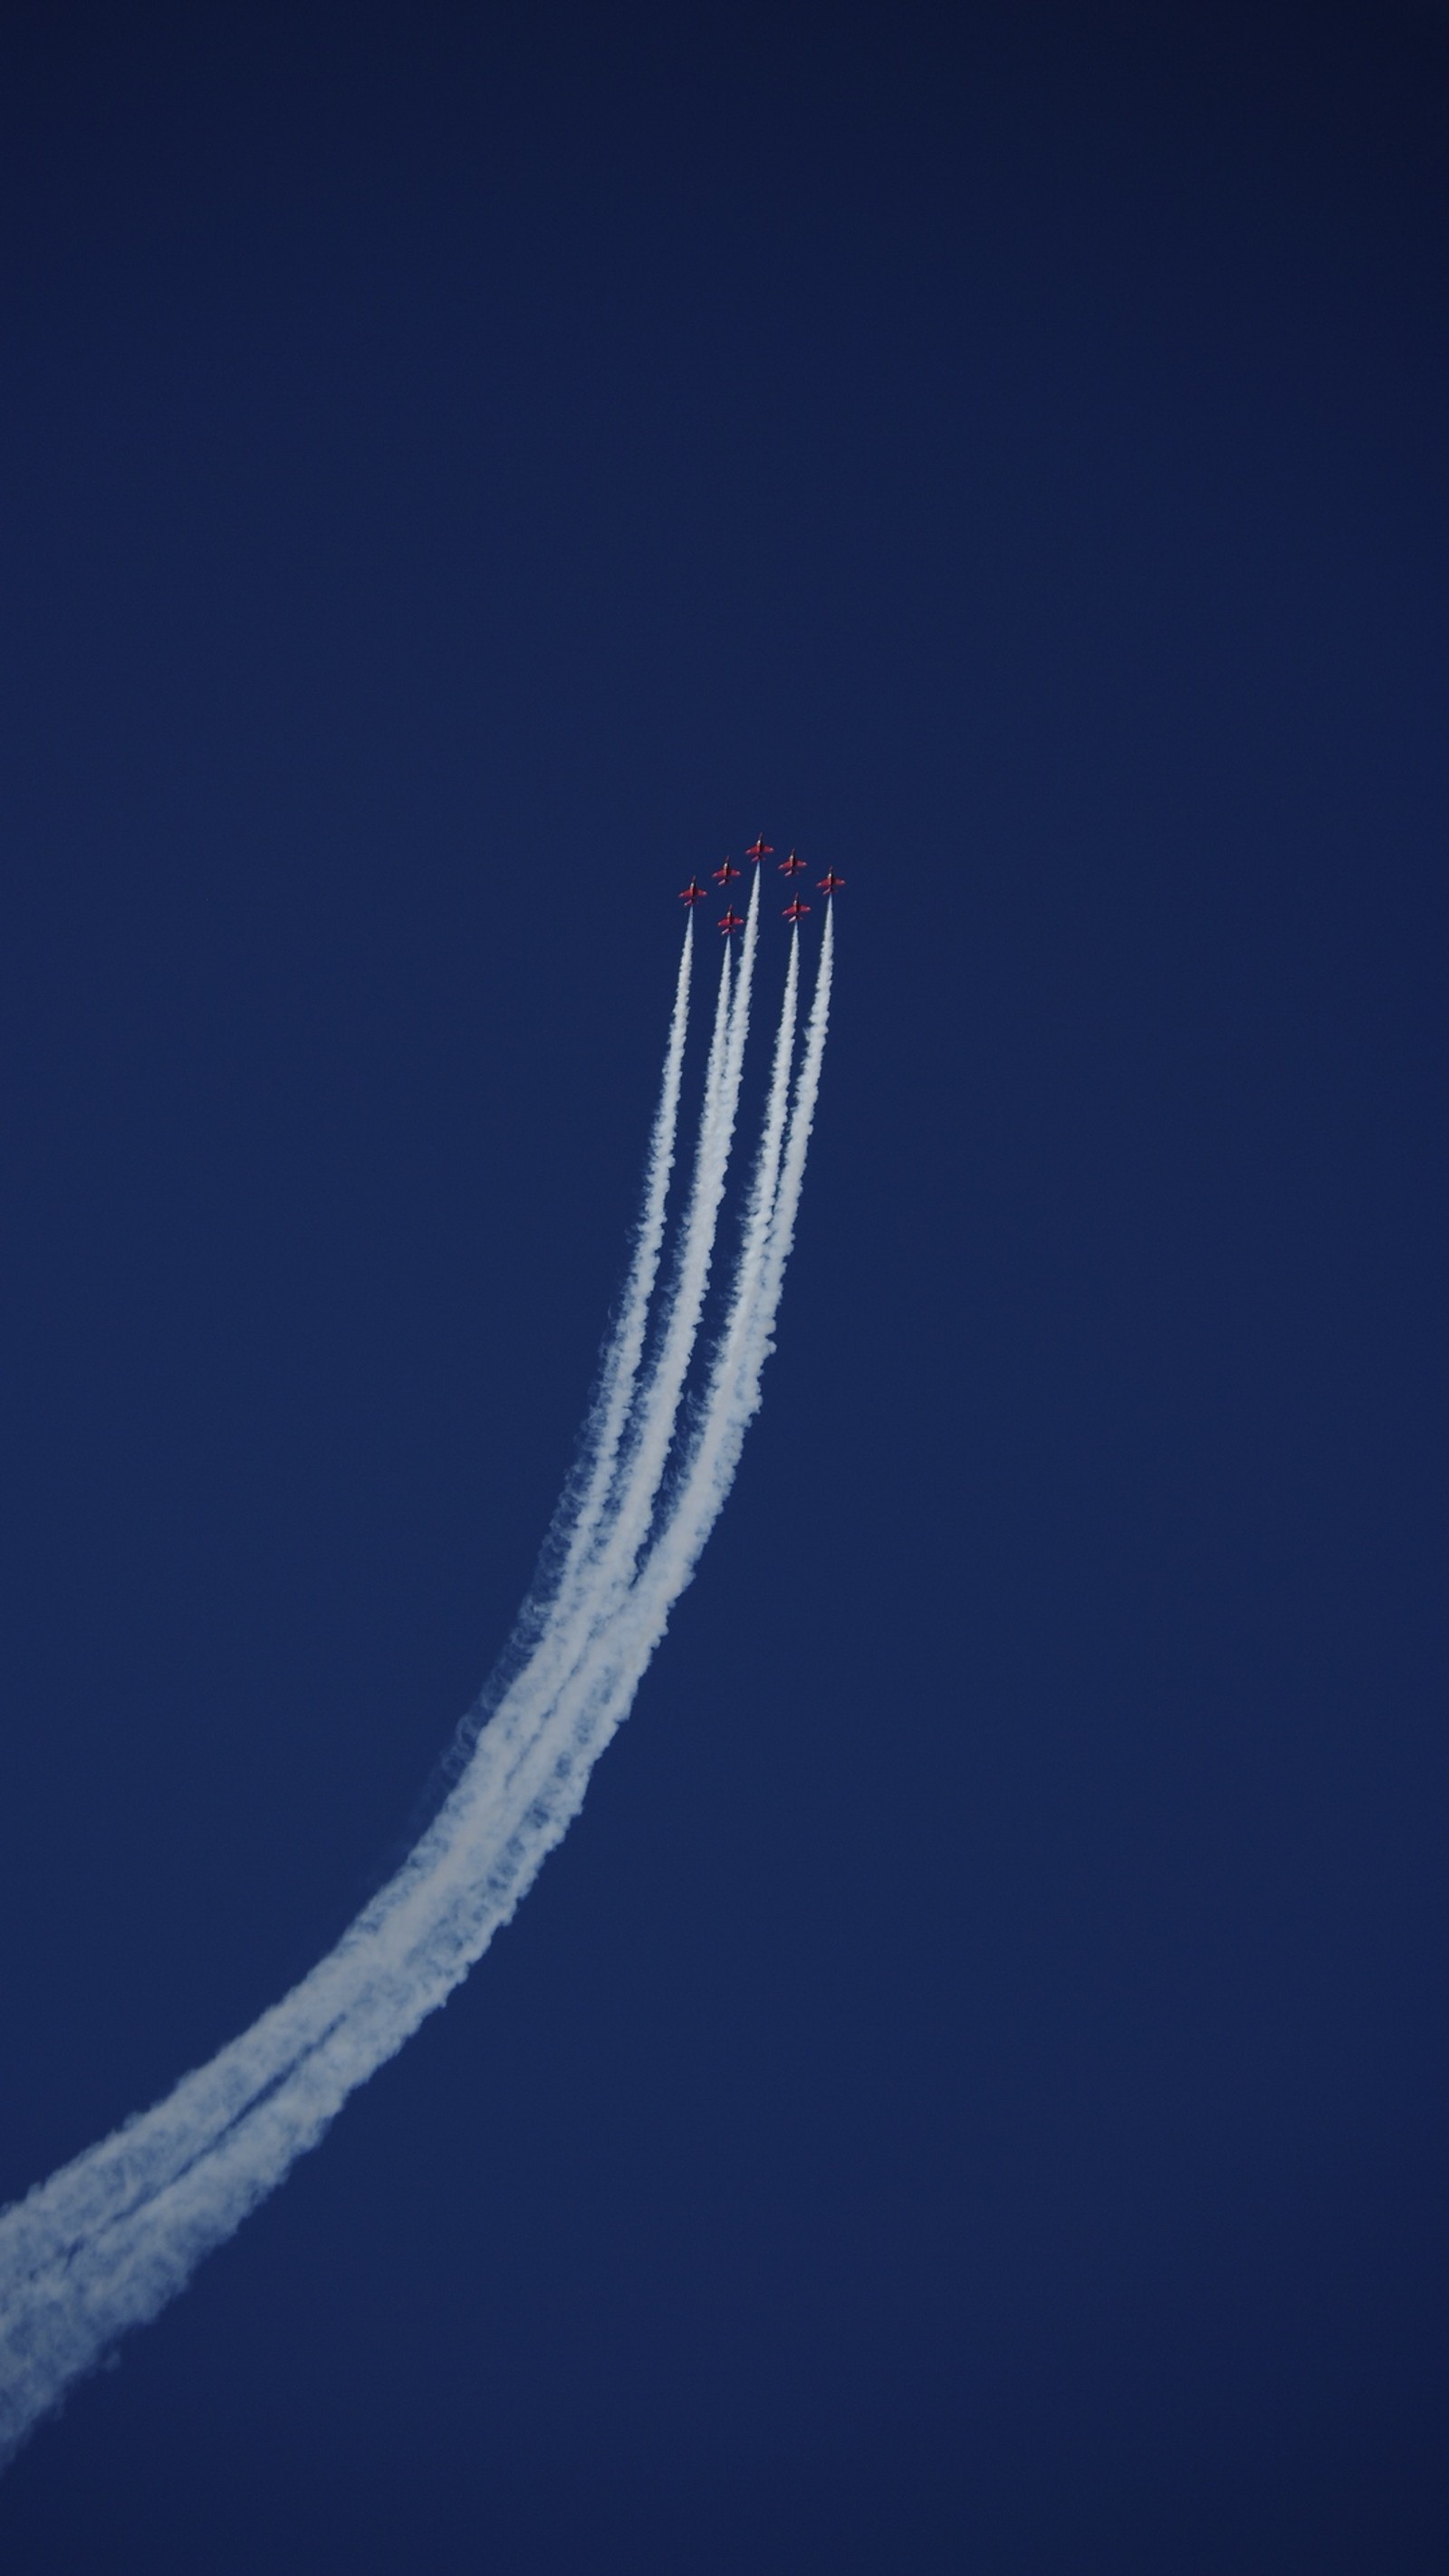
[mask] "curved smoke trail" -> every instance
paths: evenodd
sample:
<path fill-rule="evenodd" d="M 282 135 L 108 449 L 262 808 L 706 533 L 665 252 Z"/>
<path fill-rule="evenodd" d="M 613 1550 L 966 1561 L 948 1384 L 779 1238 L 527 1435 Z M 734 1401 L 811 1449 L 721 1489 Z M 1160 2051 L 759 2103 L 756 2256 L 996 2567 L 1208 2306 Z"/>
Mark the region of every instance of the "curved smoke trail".
<path fill-rule="evenodd" d="M 546 1543 L 541 1562 L 549 1572 L 519 1616 L 520 1631 L 530 1622 L 540 1630 L 554 1605 L 569 1599 L 596 1540 L 616 1478 L 621 1443 L 634 1400 L 644 1350 L 647 1321 L 663 1248 L 668 1190 L 673 1168 L 687 1026 L 694 932 L 692 910 L 687 917 L 667 1044 L 663 1081 L 647 1158 L 643 1207 L 636 1231 L 633 1256 L 616 1323 L 603 1352 L 597 1389 L 581 1436 L 580 1453 L 557 1510 L 551 1539 L 557 1537 L 562 1560 L 552 1569 L 553 1549 Z M 707 1102 L 715 1085 L 707 1078 Z"/>
<path fill-rule="evenodd" d="M 534 1651 L 504 1692 L 456 1787 L 399 1871 L 308 1978 L 159 2105 L 61 2171 L 0 2219 L 0 2462 L 124 2330 L 154 2315 L 327 2127 L 344 2101 L 448 1995 L 514 1908 L 580 1805 L 592 1762 L 618 1726 L 726 1494 L 770 1342 L 818 1084 L 829 989 L 829 919 L 799 1085 L 786 1117 L 798 972 L 793 944 L 765 1123 L 727 1319 L 686 1464 L 650 1534 L 704 1298 L 737 1110 L 758 914 L 757 878 L 735 993 L 723 969 L 694 1179 L 664 1331 L 652 1367 L 641 1372 L 647 1309 L 658 1272 L 682 1058 L 688 942 L 678 990 L 633 1262 L 589 1421 L 571 1528 Z"/>
<path fill-rule="evenodd" d="M 421 1854 L 434 1845 L 439 1816 L 395 1877 L 364 1910 L 337 1948 L 292 1992 L 157 2105 L 63 2169 L 0 2220 L 0 2319 L 11 2315 L 15 2271 L 63 2259 L 66 2246 L 99 2225 L 107 2225 L 181 2174 L 198 2154 L 198 2141 L 218 2138 L 337 2022 L 369 1934 L 407 1883 L 417 1879 Z M 622 1396 L 627 1410 L 639 1361 L 629 1365 L 629 1347 L 637 1331 L 640 1347 L 659 1249 L 651 1241 L 662 1207 L 673 1151 L 692 939 L 687 931 L 645 1186 L 645 1202 L 631 1275 L 601 1372 L 602 1403 L 597 1400 L 584 1435 L 601 1423 L 598 1459 Z M 590 1534 L 599 1514 L 597 1468 L 583 1479 L 579 1524 Z M 524 1667 L 504 1699 L 521 1699 L 532 1666 Z M 0 2370 L 0 2457 L 4 2446 L 4 2373 Z M 535 1651 L 540 1657 L 550 1641 L 547 1627 Z"/>
<path fill-rule="evenodd" d="M 780 1132 L 789 1068 L 788 1018 L 793 1029 L 794 974 L 788 980 L 771 1094 L 730 1310 L 711 1374 L 705 1410 L 650 1552 L 587 1670 L 585 1690 L 571 1708 L 577 1739 L 593 1762 L 626 1716 L 639 1682 L 666 1629 L 669 1613 L 693 1572 L 733 1481 L 748 1425 L 759 1405 L 762 1370 L 773 1345 L 773 1328 L 799 1207 L 806 1155 L 819 1094 L 833 975 L 833 920 L 828 906 L 800 1073 L 781 1144 Z"/>
<path fill-rule="evenodd" d="M 48 2277 L 80 2247 L 158 2198 L 226 2140 L 228 2161 L 244 2164 L 252 2131 L 241 2132 L 258 2104 L 271 2103 L 266 2126 L 276 2132 L 280 2092 L 306 2058 L 332 2040 L 331 2055 L 369 2072 L 380 2060 L 368 2047 L 360 2060 L 350 2046 L 374 1987 L 410 1981 L 419 2007 L 410 2028 L 447 1995 L 523 1892 L 512 1827 L 499 1838 L 499 1815 L 525 1811 L 537 1792 L 538 1739 L 552 1696 L 577 1663 L 577 1623 L 564 1603 L 504 1693 L 457 1785 L 401 1867 L 308 1977 L 160 2103 L 43 2184 L 0 2222 L 0 2454 L 4 2452 L 8 2343 L 15 2333 L 20 2283 Z M 655 1388 L 650 1410 L 666 1444 L 697 1325 L 724 1179 L 725 1130 L 732 1128 L 739 1076 L 727 951 L 706 1081 L 696 1179 L 686 1223 L 667 1381 Z M 121 2323 L 139 2322 L 172 2295 L 169 2275 L 150 2287 L 139 2272 L 132 2283 L 138 2305 Z M 656 1475 L 653 1441 L 642 1452 L 634 1474 Z M 317 2133 L 308 2122 L 284 2160 L 289 2163 Z M 240 2222 L 218 2207 L 215 2242 Z M 489 1856 L 480 1882 L 479 1851 Z"/>
<path fill-rule="evenodd" d="M 649 1311 L 662 1253 L 664 1205 L 677 1116 L 687 982 L 694 926 L 691 914 L 667 1053 L 664 1085 L 646 1181 L 646 1211 L 638 1232 L 634 1269 L 600 1368 L 600 1390 L 589 1422 L 600 1426 L 591 1446 L 586 1433 L 583 1459 L 566 1486 L 542 1557 L 543 1572 L 491 1677 L 459 1729 L 457 1745 L 446 1766 L 455 1779 L 464 1770 L 484 1731 L 513 1741 L 529 1709 L 536 1711 L 576 1663 L 592 1628 L 592 1567 L 627 1498 L 639 1443 L 633 1427 L 641 1406 L 659 1389 L 660 1367 L 657 1357 L 639 1389 Z M 706 1070 L 694 1175 L 677 1270 L 707 1277 L 718 1198 L 704 1188 L 704 1175 L 714 1169 L 730 1063 L 731 954 L 725 947 Z M 669 1300 L 672 1329 L 682 1336 L 681 1385 L 697 1326 L 703 1283 L 690 1306 L 677 1276 Z"/>

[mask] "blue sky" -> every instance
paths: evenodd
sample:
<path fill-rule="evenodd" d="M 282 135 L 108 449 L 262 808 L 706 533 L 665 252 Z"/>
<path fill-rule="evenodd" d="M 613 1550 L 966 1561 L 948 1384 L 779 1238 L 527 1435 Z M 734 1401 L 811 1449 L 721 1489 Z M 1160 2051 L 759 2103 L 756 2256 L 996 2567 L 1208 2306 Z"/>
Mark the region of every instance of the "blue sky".
<path fill-rule="evenodd" d="M 0 2546 L 27 2571 L 720 2571 L 1428 2571 L 1444 2561 L 1443 1608 L 1444 52 L 1427 10 L 931 10 L 15 12 L 0 114 L 6 753 L 0 773 L 5 1648 L 0 1746 L 0 2195 L 9 2198 L 164 2090 L 305 1972 L 374 1882 L 508 1629 L 562 1480 L 627 1247 L 677 955 L 679 885 L 763 831 L 844 873 L 835 1030 L 778 1352 L 731 1504 L 579 1823 L 481 1969 L 178 2303 L 39 2435 L 0 2488 Z"/>

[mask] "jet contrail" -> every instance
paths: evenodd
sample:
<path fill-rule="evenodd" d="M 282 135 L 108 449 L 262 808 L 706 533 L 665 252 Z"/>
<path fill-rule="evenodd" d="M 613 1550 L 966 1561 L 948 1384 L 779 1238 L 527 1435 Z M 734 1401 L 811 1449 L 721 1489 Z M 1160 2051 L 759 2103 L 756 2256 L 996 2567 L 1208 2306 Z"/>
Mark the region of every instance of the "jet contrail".
<path fill-rule="evenodd" d="M 300 1987 L 157 2106 L 63 2170 L 0 2223 L 0 2317 L 9 2307 L 7 2253 L 36 2233 L 58 2251 L 70 2237 L 111 2219 L 163 2186 L 195 2158 L 202 2135 L 218 2136 L 322 2034 L 340 2009 L 343 1960 L 335 1951 Z M 590 1433 L 598 1429 L 578 1506 L 578 1528 L 585 1543 L 594 1533 L 614 1460 L 606 1455 L 611 1436 L 614 1450 L 633 1388 L 649 1295 L 657 1265 L 664 1196 L 672 1157 L 687 1005 L 687 977 L 692 948 L 691 926 L 687 929 L 645 1184 L 644 1205 L 631 1274 L 601 1371 L 600 1391 L 585 1431 L 585 1457 L 590 1457 Z"/>
<path fill-rule="evenodd" d="M 662 1477 L 700 1320 L 730 1152 L 742 1069 L 741 1005 L 747 1008 L 754 950 L 749 929 L 738 992 L 733 989 L 731 952 L 725 947 L 706 1072 L 693 1181 L 658 1349 L 633 1397 L 628 1426 L 620 1422 L 612 1479 L 600 1496 L 587 1533 L 569 1541 L 566 1562 L 574 1569 L 573 1587 L 541 1602 L 542 1620 L 530 1654 L 503 1691 L 498 1668 L 461 1731 L 464 1744 L 478 1748 L 486 1727 L 486 1759 L 495 1775 L 504 1755 L 522 1745 L 525 1760 L 614 1599 L 620 1567 L 627 1572 Z M 516 1760 L 494 1792 L 505 1796 L 518 1775 Z M 520 1661 L 517 1651 L 505 1660 L 505 1672 Z"/>
<path fill-rule="evenodd" d="M 800 1074 L 780 1155 L 778 1121 L 788 1069 L 787 1020 L 793 1027 L 794 975 L 788 981 L 769 1107 L 730 1314 L 712 1370 L 708 1403 L 659 1533 L 588 1672 L 588 1701 L 577 1723 L 593 1761 L 626 1715 L 639 1681 L 665 1630 L 672 1605 L 689 1581 L 733 1479 L 748 1424 L 759 1405 L 762 1367 L 773 1345 L 773 1326 L 797 1215 L 807 1150 L 819 1093 L 833 972 L 833 923 L 829 905 Z M 739 1293 L 753 1271 L 758 1284 L 748 1300 Z"/>
<path fill-rule="evenodd" d="M 400 1869 L 300 1986 L 158 2105 L 65 2167 L 0 2218 L 0 2463 L 123 2331 L 153 2316 L 325 2130 L 344 2101 L 449 1994 L 513 1910 L 581 1803 L 592 1762 L 618 1727 L 724 1499 L 758 1395 L 793 1229 L 823 1053 L 832 954 L 829 911 L 800 1077 L 788 1108 L 799 956 L 793 940 L 764 1125 L 726 1317 L 683 1468 L 661 1496 L 707 1285 L 737 1112 L 757 934 L 759 878 L 755 878 L 736 986 L 725 951 L 692 1184 L 662 1330 L 646 1368 L 646 1323 L 659 1272 L 682 1073 L 691 944 L 686 936 L 631 1266 L 556 1534 L 554 1558 L 526 1612 L 507 1687 L 484 1694 L 489 1713 L 458 1781 Z"/>
<path fill-rule="evenodd" d="M 454 1947 L 445 1937 L 458 1861 L 473 1851 L 490 1805 L 516 1802 L 551 1694 L 573 1667 L 564 1650 L 582 1623 L 565 1602 L 497 1703 L 461 1780 L 399 1871 L 357 1919 L 331 1954 L 279 2004 L 157 2105 L 57 2175 L 0 2223 L 0 2316 L 10 2310 L 8 2253 L 30 2268 L 65 2256 L 66 2249 L 166 2189 L 339 2026 L 377 1971 L 377 1953 L 411 1959 L 420 1937 L 440 1948 L 443 1967 Z M 668 1435 L 697 1325 L 723 1181 L 720 1130 L 738 1088 L 738 1066 L 731 1048 L 730 974 L 727 950 L 708 1068 L 695 1183 L 685 1233 L 673 1322 L 684 1316 L 683 1346 L 672 1349 L 668 1381 L 650 1408 Z M 440 2000 L 478 1952 L 472 1951 L 435 1996 L 431 1977 L 418 2018 Z M 635 1471 L 656 1477 L 655 1442 L 648 1444 Z M 4 2342 L 0 2339 L 0 2411 L 4 2405 Z"/>
<path fill-rule="evenodd" d="M 667 1195 L 673 1167 L 687 1025 L 694 927 L 692 911 L 687 917 L 666 1052 L 664 1075 L 647 1161 L 643 1208 L 636 1233 L 633 1257 L 615 1328 L 605 1346 L 594 1400 L 581 1437 L 579 1456 L 564 1492 L 540 1562 L 545 1574 L 519 1616 L 520 1631 L 531 1618 L 540 1630 L 549 1607 L 569 1594 L 596 1540 L 615 1477 L 621 1441 L 633 1401 L 644 1348 L 648 1312 L 657 1277 L 664 1238 Z"/>
<path fill-rule="evenodd" d="M 537 1574 L 508 1643 L 445 1759 L 445 1775 L 456 1781 L 475 1750 L 480 1735 L 508 1701 L 513 1712 L 526 1684 L 535 1700 L 587 1634 L 587 1578 L 602 1532 L 616 1514 L 622 1448 L 637 1399 L 648 1318 L 662 1251 L 667 1192 L 674 1158 L 693 942 L 693 913 L 687 919 L 661 1093 L 646 1172 L 645 1205 L 636 1236 L 634 1258 L 615 1327 L 605 1346 L 595 1398 L 581 1442 L 580 1455 L 555 1512 Z M 730 1008 L 730 954 L 726 948 L 707 1068 L 694 1197 L 697 1202 L 705 1142 L 718 1118 Z"/>
<path fill-rule="evenodd" d="M 757 874 L 749 903 L 737 986 L 729 1001 L 724 1025 L 717 1016 L 691 1201 L 683 1226 L 676 1277 L 654 1365 L 641 1392 L 635 1422 L 595 1598 L 599 1618 L 608 1616 L 617 1602 L 619 1586 L 631 1580 L 665 1474 L 687 1373 L 698 1335 L 736 1122 L 752 988 L 758 921 L 759 878 Z"/>

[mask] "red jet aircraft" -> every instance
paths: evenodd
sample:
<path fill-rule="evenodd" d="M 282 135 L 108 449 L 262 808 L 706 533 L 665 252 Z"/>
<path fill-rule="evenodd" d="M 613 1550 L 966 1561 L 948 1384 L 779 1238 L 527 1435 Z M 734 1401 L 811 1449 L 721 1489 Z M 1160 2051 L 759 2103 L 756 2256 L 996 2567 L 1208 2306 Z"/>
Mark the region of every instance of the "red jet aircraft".
<path fill-rule="evenodd" d="M 793 924 L 798 923 L 811 908 L 796 897 L 784 910 L 783 917 Z"/>
<path fill-rule="evenodd" d="M 785 860 L 780 863 L 780 871 L 790 877 L 802 872 L 806 864 L 798 855 L 796 851 L 792 849 Z"/>
<path fill-rule="evenodd" d="M 699 886 L 696 879 L 692 877 L 688 886 L 680 892 L 679 899 L 691 907 L 698 902 L 708 899 L 706 890 Z"/>
<path fill-rule="evenodd" d="M 766 845 L 761 837 L 745 851 L 746 858 L 758 864 L 767 856 L 773 854 L 771 845 Z"/>
<path fill-rule="evenodd" d="M 825 877 L 819 881 L 819 890 L 825 891 L 829 895 L 842 888 L 845 881 L 832 870 L 828 870 Z"/>
<path fill-rule="evenodd" d="M 739 877 L 742 872 L 727 858 L 721 868 L 712 873 L 714 880 L 723 885 Z"/>
<path fill-rule="evenodd" d="M 731 907 L 717 924 L 719 929 L 723 934 L 729 935 L 745 926 L 743 917 L 735 914 Z"/>

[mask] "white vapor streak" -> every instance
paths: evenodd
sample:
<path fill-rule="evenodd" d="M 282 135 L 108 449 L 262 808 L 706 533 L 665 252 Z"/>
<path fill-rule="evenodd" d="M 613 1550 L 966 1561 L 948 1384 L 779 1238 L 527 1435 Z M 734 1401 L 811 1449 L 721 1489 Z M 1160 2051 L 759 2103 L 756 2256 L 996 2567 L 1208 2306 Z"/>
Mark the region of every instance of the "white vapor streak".
<path fill-rule="evenodd" d="M 737 1112 L 754 961 L 759 892 L 756 876 L 735 988 L 725 952 L 693 1178 L 664 1324 L 652 1362 L 644 1366 L 646 1314 L 658 1274 L 682 1068 L 690 943 L 686 938 L 633 1260 L 585 1436 L 585 1462 L 559 1574 L 544 1595 L 536 1644 L 481 1733 L 462 1776 L 404 1863 L 307 1979 L 161 2103 L 80 2157 L 0 2217 L 0 2462 L 123 2330 L 152 2316 L 325 2130 L 345 2100 L 449 1994 L 511 1913 L 580 1804 L 592 1762 L 619 1724 L 722 1503 L 755 1407 L 795 1219 L 825 1037 L 832 946 L 829 912 L 798 1088 L 788 1103 L 799 953 L 793 940 L 764 1126 L 726 1320 L 682 1473 L 658 1505 L 705 1296 Z"/>
<path fill-rule="evenodd" d="M 597 1597 L 603 1617 L 616 1605 L 619 1584 L 629 1582 L 645 1540 L 666 1467 L 684 1383 L 697 1336 L 712 1263 L 714 1239 L 728 1171 L 741 1082 L 756 950 L 760 880 L 757 872 L 748 909 L 737 987 L 729 1002 L 723 1029 L 717 1016 L 692 1198 L 685 1224 L 675 1288 L 657 1361 L 641 1397 L 635 1443 L 629 1462 L 629 1484 L 616 1517 L 605 1562 L 608 1584 Z"/>
<path fill-rule="evenodd" d="M 694 927 L 692 910 L 687 916 L 666 1053 L 664 1077 L 647 1161 L 644 1204 L 618 1322 L 606 1349 L 597 1396 L 583 1439 L 588 1474 L 572 1518 L 565 1556 L 554 1589 L 557 1600 L 568 1598 L 597 1536 L 614 1479 L 621 1444 L 643 1356 L 648 1310 L 658 1273 L 664 1235 L 667 1194 L 672 1173 L 687 1024 Z"/>
<path fill-rule="evenodd" d="M 232 2167 L 241 2176 L 264 2164 L 269 2174 L 235 2211 L 229 2194 L 212 2189 L 218 2242 L 330 2119 L 331 2108 L 309 2116 L 319 2099 L 335 2106 L 381 2059 L 365 2038 L 378 1981 L 387 1992 L 399 1976 L 411 1984 L 418 2007 L 408 2029 L 444 1999 L 522 1894 L 516 1823 L 546 1784 L 552 1754 L 538 1751 L 539 1727 L 584 1642 L 576 1607 L 565 1600 L 500 1704 L 458 1785 L 397 1873 L 308 1978 L 160 2104 L 81 2157 L 0 2220 L 0 2316 L 13 2311 L 13 2285 L 70 2258 L 70 2249 L 174 2188 L 204 2153 L 213 2185 Z M 739 1075 L 726 950 L 707 1075 L 697 1164 L 667 1345 L 667 1376 L 656 1367 L 647 1409 L 654 1436 L 642 1445 L 625 1491 L 648 1488 L 630 1523 L 647 1517 L 697 1327 L 720 1200 Z M 125 2278 L 138 2304 L 116 2327 L 153 2313 L 172 2292 L 169 2276 L 150 2286 L 146 2264 L 130 2263 Z M 295 2070 L 316 2050 L 347 2070 L 339 2090 L 319 2089 L 320 2067 L 299 2085 Z M 5 2448 L 6 2329 L 0 2327 L 0 2458 Z M 155 2217 L 132 2231 L 138 2247 L 159 2230 Z M 281 2165 L 257 2153 L 266 2139 L 281 2153 Z M 490 1857 L 479 1882 L 479 1853 Z"/>
<path fill-rule="evenodd" d="M 748 1424 L 759 1405 L 761 1373 L 773 1344 L 773 1328 L 800 1200 L 806 1154 L 820 1088 L 833 970 L 833 922 L 828 906 L 800 1073 L 781 1149 L 780 1136 L 793 1026 L 797 950 L 793 948 L 770 1097 L 731 1310 L 714 1366 L 705 1414 L 650 1554 L 614 1620 L 612 1638 L 590 1664 L 591 1698 L 577 1728 L 594 1760 L 627 1714 L 642 1675 L 664 1633 L 673 1604 L 689 1581 L 733 1479 Z M 743 1293 L 751 1275 L 757 1284 L 752 1298 Z"/>
<path fill-rule="evenodd" d="M 4 2324 L 14 2278 L 65 2255 L 67 2246 L 166 2186 L 332 2028 L 356 1990 L 358 1966 L 382 1912 L 394 1911 L 419 1877 L 421 1856 L 433 1847 L 439 1817 L 397 1874 L 307 1979 L 155 2107 L 88 2151 L 0 2219 L 0 2460 L 4 2455 Z M 596 1532 L 638 1370 L 648 1299 L 658 1267 L 664 1201 L 673 1155 L 692 949 L 692 923 L 687 926 L 666 1053 L 665 1071 L 646 1170 L 645 1199 L 633 1263 L 591 1421 L 594 1463 L 578 1510 L 585 1540 Z M 505 1730 L 538 1665 L 551 1657 L 558 1621 L 543 1634 L 497 1715 Z"/>

